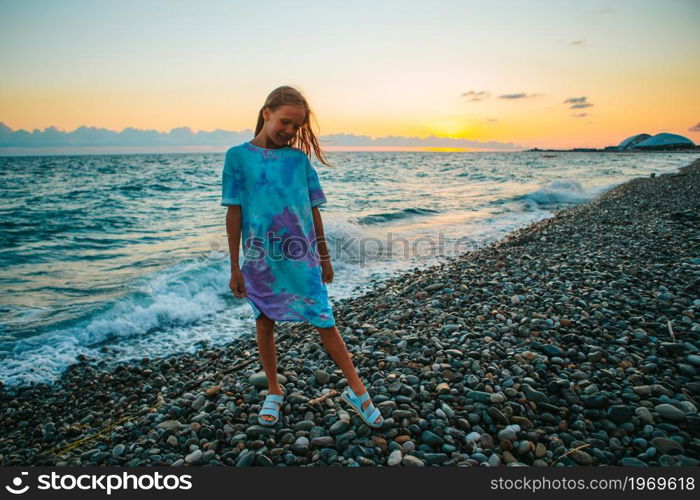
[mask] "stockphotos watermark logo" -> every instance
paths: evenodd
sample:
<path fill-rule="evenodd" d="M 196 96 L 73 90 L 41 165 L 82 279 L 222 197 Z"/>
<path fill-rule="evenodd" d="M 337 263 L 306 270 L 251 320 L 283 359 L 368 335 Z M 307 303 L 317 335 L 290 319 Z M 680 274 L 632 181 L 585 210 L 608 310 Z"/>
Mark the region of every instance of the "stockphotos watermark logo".
<path fill-rule="evenodd" d="M 123 490 L 161 490 L 165 491 L 180 490 L 190 490 L 192 486 L 192 475 L 163 474 L 159 472 L 144 474 L 135 474 L 124 472 L 117 474 L 60 474 L 54 471 L 50 474 L 44 474 L 37 476 L 37 482 L 36 489 L 45 491 L 74 490 L 94 491 L 105 492 L 109 495 L 114 491 Z M 13 478 L 10 485 L 5 486 L 6 491 L 15 495 L 22 495 L 31 489 L 28 483 L 28 472 L 21 472 L 19 476 Z"/>
<path fill-rule="evenodd" d="M 242 250 L 246 261 L 277 261 L 286 260 L 314 262 L 318 260 L 327 260 L 319 254 L 319 244 L 322 240 L 326 245 L 328 256 L 335 260 L 355 264 L 361 267 L 378 260 L 403 260 L 418 261 L 444 257 L 456 256 L 480 248 L 480 242 L 468 236 L 457 238 L 449 238 L 441 231 L 435 235 L 407 238 L 388 231 L 383 237 L 358 237 L 346 235 L 339 237 L 320 237 L 310 240 L 303 236 L 285 234 L 281 236 L 269 231 L 266 237 L 254 236 L 246 238 L 242 243 Z M 228 234 L 219 234 L 219 240 L 210 241 L 210 250 L 203 258 L 212 261 L 223 261 L 229 258 L 226 241 Z"/>
<path fill-rule="evenodd" d="M 12 485 L 6 485 L 5 487 L 7 491 L 13 494 L 17 495 L 25 493 L 29 490 L 29 485 L 23 484 L 24 476 L 28 476 L 28 472 L 21 472 L 21 476 L 16 476 L 12 481 Z"/>

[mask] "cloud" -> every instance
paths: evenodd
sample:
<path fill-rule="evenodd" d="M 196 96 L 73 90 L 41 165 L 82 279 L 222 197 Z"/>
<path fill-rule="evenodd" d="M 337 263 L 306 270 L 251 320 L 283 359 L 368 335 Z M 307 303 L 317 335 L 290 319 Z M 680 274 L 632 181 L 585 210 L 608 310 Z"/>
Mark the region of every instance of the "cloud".
<path fill-rule="evenodd" d="M 138 147 L 169 146 L 220 146 L 232 142 L 252 139 L 253 133 L 250 129 L 238 132 L 228 131 L 217 129 L 209 132 L 205 131 L 194 132 L 188 127 L 173 128 L 168 132 L 160 132 L 156 130 L 145 130 L 128 127 L 119 132 L 101 128 L 82 126 L 71 132 L 62 131 L 53 126 L 47 128 L 43 130 L 35 129 L 31 132 L 24 130 L 14 131 L 3 123 L 0 123 L 0 147 L 91 147 L 95 146 Z"/>
<path fill-rule="evenodd" d="M 496 141 L 489 141 L 485 142 L 466 139 L 457 139 L 444 137 L 430 136 L 424 138 L 418 137 L 394 136 L 388 136 L 373 138 L 368 136 L 349 134 L 334 134 L 321 137 L 321 141 L 324 145 L 341 146 L 379 146 L 402 147 L 443 147 L 466 148 L 494 149 L 503 150 L 520 150 L 524 147 L 511 143 L 504 143 Z"/>
<path fill-rule="evenodd" d="M 468 101 L 480 101 L 485 99 L 490 96 L 490 92 L 486 91 L 476 91 L 470 90 L 470 91 L 462 93 L 461 96 L 467 98 Z"/>
<path fill-rule="evenodd" d="M 587 101 L 587 97 L 572 97 L 567 99 L 562 103 L 567 104 L 571 104 L 570 109 L 577 109 L 589 107 L 593 106 L 593 104 Z"/>
<path fill-rule="evenodd" d="M 700 122 L 698 122 L 698 123 L 688 129 L 689 131 L 696 132 L 700 132 Z"/>
<path fill-rule="evenodd" d="M 580 118 L 588 116 L 588 114 L 586 113 L 581 113 L 577 114 L 573 114 L 572 116 L 578 118 Z"/>
<path fill-rule="evenodd" d="M 582 40 L 575 40 L 570 42 L 569 45 L 572 46 L 580 46 L 585 45 L 586 42 L 585 39 L 580 39 Z"/>
<path fill-rule="evenodd" d="M 512 99 L 510 100 L 529 98 L 538 96 L 541 95 L 536 93 L 528 94 L 524 93 L 519 93 L 505 94 L 498 96 L 498 98 L 503 99 Z"/>
<path fill-rule="evenodd" d="M 167 132 L 139 129 L 128 127 L 119 132 L 101 128 L 82 126 L 71 132 L 62 131 L 52 126 L 42 130 L 35 129 L 31 132 L 24 130 L 13 130 L 0 121 L 0 152 L 15 154 L 29 149 L 35 151 L 41 149 L 54 148 L 55 152 L 71 153 L 72 151 L 83 152 L 90 150 L 97 153 L 103 152 L 106 147 L 109 151 L 152 152 L 220 151 L 253 138 L 253 131 L 249 129 L 238 131 L 215 130 L 194 132 L 188 127 L 174 128 Z M 387 136 L 374 138 L 368 136 L 351 134 L 334 134 L 318 137 L 322 145 L 341 146 L 445 147 L 491 149 L 512 151 L 525 149 L 523 146 L 495 141 L 484 142 L 473 140 L 448 138 L 432 136 L 424 137 Z"/>

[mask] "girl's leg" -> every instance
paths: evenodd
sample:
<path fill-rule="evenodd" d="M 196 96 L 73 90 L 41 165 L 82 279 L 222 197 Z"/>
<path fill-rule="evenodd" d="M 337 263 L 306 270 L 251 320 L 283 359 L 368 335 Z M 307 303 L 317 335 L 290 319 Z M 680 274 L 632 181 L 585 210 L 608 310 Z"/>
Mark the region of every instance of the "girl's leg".
<path fill-rule="evenodd" d="M 317 328 L 326 349 L 333 360 L 341 370 L 348 381 L 349 385 L 355 394 L 359 396 L 365 393 L 366 390 L 356 371 L 347 349 L 346 345 L 339 332 L 336 326 L 326 328 Z M 362 406 L 363 409 L 367 407 L 371 401 L 367 399 Z M 377 424 L 381 421 L 381 417 L 377 417 L 375 421 Z"/>
<path fill-rule="evenodd" d="M 276 348 L 274 338 L 274 321 L 262 314 L 256 320 L 256 337 L 260 359 L 268 382 L 268 393 L 273 394 L 282 395 L 282 390 L 278 382 L 277 371 Z M 270 415 L 263 415 L 262 419 L 270 421 L 275 419 Z"/>

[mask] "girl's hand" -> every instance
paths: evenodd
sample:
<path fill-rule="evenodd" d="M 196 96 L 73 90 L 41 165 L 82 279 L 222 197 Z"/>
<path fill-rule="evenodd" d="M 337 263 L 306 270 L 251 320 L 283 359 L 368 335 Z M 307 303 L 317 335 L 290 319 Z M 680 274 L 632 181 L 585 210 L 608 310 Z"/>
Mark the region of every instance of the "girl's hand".
<path fill-rule="evenodd" d="M 325 283 L 331 283 L 333 279 L 334 274 L 332 266 L 330 260 L 321 260 L 322 282 Z"/>
<path fill-rule="evenodd" d="M 232 271 L 229 287 L 237 298 L 242 298 L 246 296 L 246 292 L 242 273 L 239 268 Z"/>

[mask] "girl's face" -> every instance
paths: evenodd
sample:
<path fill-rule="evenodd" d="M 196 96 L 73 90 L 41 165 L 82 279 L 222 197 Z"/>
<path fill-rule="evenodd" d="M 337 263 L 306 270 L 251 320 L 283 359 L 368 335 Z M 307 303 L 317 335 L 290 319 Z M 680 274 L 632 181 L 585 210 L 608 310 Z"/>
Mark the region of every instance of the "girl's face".
<path fill-rule="evenodd" d="M 266 107 L 263 112 L 263 116 L 265 123 L 263 128 L 269 140 L 281 147 L 285 146 L 293 139 L 305 120 L 306 112 L 304 107 L 293 105 L 283 105 L 273 111 Z"/>

